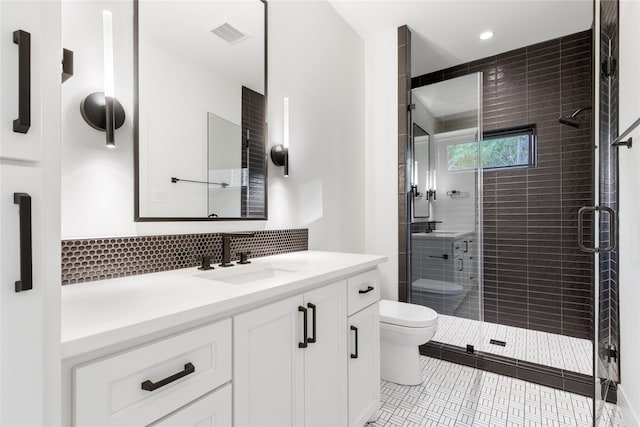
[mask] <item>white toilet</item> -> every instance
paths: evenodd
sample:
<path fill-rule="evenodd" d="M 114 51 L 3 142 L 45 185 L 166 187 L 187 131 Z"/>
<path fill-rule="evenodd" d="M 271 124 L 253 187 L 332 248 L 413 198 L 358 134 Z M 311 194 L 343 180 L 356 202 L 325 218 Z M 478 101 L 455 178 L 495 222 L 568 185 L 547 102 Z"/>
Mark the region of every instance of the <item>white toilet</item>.
<path fill-rule="evenodd" d="M 438 315 L 434 310 L 423 306 L 387 300 L 381 300 L 379 305 L 381 338 L 381 379 L 395 383 L 407 385 L 417 385 L 423 382 L 418 346 L 427 342 L 433 337 L 437 329 Z"/>

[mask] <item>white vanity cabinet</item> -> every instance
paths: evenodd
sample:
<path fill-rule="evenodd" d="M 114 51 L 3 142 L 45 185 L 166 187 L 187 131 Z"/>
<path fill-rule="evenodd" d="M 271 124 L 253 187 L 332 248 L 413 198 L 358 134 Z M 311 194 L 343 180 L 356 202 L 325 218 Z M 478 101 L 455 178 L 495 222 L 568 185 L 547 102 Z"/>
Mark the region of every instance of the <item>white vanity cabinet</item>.
<path fill-rule="evenodd" d="M 289 268 L 312 265 L 307 275 L 292 276 L 290 281 L 274 278 L 247 285 L 202 282 L 193 269 L 114 280 L 101 287 L 79 285 L 63 294 L 67 303 L 63 372 L 63 426 L 194 426 L 359 427 L 376 416 L 379 403 L 379 339 L 378 306 L 380 290 L 377 266 L 384 259 L 379 256 L 306 252 L 253 261 L 270 266 L 274 260 Z M 86 319 L 88 314 L 108 321 L 114 308 L 105 306 L 104 316 L 95 313 L 106 292 L 112 300 L 124 301 L 151 289 L 163 289 L 143 314 L 153 319 L 141 323 L 139 311 L 131 313 L 132 321 L 116 331 L 105 328 L 103 321 L 93 324 L 96 334 L 86 335 L 87 328 L 75 328 L 79 319 Z M 192 300 L 192 310 L 167 310 L 158 298 L 178 301 L 184 307 Z M 115 331 L 121 339 L 104 346 L 105 340 L 111 340 Z"/>
<path fill-rule="evenodd" d="M 232 425 L 232 388 L 231 384 L 226 384 L 219 389 L 199 399 L 176 412 L 151 425 L 153 427 L 223 427 Z"/>
<path fill-rule="evenodd" d="M 221 321 L 147 344 L 76 367 L 73 374 L 74 402 L 74 425 L 79 426 L 145 426 L 192 402 L 220 386 L 231 381 L 231 319 Z M 229 404 L 226 412 L 230 412 L 230 398 Z"/>
<path fill-rule="evenodd" d="M 346 283 L 342 281 L 329 285 L 234 316 L 234 426 L 344 426 L 347 422 L 347 383 L 346 332 L 347 308 Z"/>
<path fill-rule="evenodd" d="M 380 298 L 380 287 L 378 271 L 373 270 L 348 279 L 349 309 L 348 325 L 349 329 L 349 343 L 348 348 L 349 354 L 348 377 L 349 387 L 348 400 L 349 412 L 348 423 L 350 427 L 360 427 L 377 418 L 380 398 L 380 335 L 378 302 Z"/>

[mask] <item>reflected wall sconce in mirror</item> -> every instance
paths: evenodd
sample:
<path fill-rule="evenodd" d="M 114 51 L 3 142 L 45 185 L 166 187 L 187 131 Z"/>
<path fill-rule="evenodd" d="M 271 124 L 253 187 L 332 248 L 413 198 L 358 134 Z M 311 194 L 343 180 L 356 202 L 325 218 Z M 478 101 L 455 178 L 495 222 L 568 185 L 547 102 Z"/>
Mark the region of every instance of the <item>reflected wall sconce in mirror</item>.
<path fill-rule="evenodd" d="M 427 182 L 426 199 L 426 200 L 431 201 L 436 201 L 436 172 L 435 169 L 432 173 L 431 180 Z M 429 178 L 429 176 L 427 173 L 427 178 Z"/>
<path fill-rule="evenodd" d="M 112 12 L 104 10 L 103 13 L 103 33 L 104 55 L 104 92 L 96 92 L 92 93 L 82 100 L 80 107 L 81 114 L 84 119 L 89 125 L 95 129 L 106 132 L 106 145 L 111 148 L 115 146 L 115 140 L 114 136 L 115 130 L 119 128 L 124 124 L 125 118 L 125 111 L 119 101 L 115 98 L 114 89 L 113 43 L 112 20 Z"/>
<path fill-rule="evenodd" d="M 284 177 L 289 177 L 289 99 L 284 97 L 283 104 L 283 144 L 278 144 L 273 146 L 270 151 L 271 161 L 277 166 L 284 166 Z"/>

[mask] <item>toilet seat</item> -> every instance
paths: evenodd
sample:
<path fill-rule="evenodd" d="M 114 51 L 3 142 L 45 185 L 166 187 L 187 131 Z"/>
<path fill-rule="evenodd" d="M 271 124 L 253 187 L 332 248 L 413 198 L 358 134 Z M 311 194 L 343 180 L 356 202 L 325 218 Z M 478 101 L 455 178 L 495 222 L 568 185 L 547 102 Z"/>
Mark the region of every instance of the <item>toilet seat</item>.
<path fill-rule="evenodd" d="M 379 308 L 380 318 L 380 322 L 392 325 L 413 328 L 424 328 L 436 325 L 438 316 L 436 312 L 430 308 L 414 304 L 409 304 L 397 301 L 381 300 Z"/>

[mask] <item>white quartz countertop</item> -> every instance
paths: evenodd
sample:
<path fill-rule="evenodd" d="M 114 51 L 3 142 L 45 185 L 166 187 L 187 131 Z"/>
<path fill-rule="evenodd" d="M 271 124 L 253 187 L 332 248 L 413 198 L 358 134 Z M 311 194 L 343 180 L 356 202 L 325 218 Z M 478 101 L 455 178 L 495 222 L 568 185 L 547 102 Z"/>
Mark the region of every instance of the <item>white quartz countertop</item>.
<path fill-rule="evenodd" d="M 65 359 L 134 339 L 209 317 L 240 312 L 273 299 L 302 292 L 316 284 L 340 279 L 375 267 L 387 259 L 383 256 L 311 251 L 303 251 L 253 259 L 251 264 L 226 268 L 218 267 L 207 272 L 192 268 L 154 273 L 64 286 L 62 290 L 62 358 Z M 255 271 L 257 280 L 242 284 L 232 284 L 215 280 L 246 272 L 248 277 Z M 260 271 L 270 271 L 279 273 L 272 277 L 261 277 Z M 199 277 L 205 273 L 211 278 Z"/>

